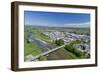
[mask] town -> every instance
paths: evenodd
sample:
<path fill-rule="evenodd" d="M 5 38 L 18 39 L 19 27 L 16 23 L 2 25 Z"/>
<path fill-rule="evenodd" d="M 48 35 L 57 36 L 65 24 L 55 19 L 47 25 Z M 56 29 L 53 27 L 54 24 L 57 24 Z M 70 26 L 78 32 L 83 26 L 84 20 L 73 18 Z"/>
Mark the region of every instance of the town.
<path fill-rule="evenodd" d="M 50 31 L 52 32 L 48 31 L 50 32 L 43 32 L 44 34 L 48 36 L 54 40 L 57 39 L 55 40 L 63 39 L 65 44 L 71 42 L 72 41 L 79 40 L 83 41 L 82 40 L 85 42 L 85 44 L 82 44 L 82 43 L 77 45 L 76 47 L 80 49 L 79 50 L 88 52 L 89 54 L 90 50 L 89 51 L 90 47 L 90 44 L 87 45 L 86 43 L 87 43 L 91 42 L 90 41 L 90 36 L 86 35 L 82 35 L 73 33 L 66 32 L 56 31 Z"/>

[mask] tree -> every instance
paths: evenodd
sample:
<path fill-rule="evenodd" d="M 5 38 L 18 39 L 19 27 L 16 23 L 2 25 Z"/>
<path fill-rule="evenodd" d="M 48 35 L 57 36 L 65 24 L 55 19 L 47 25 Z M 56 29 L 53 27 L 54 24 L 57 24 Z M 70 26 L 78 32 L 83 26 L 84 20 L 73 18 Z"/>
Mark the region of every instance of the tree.
<path fill-rule="evenodd" d="M 64 44 L 64 40 L 62 39 L 58 39 L 60 40 L 55 40 L 55 44 L 58 46 L 60 46 Z"/>

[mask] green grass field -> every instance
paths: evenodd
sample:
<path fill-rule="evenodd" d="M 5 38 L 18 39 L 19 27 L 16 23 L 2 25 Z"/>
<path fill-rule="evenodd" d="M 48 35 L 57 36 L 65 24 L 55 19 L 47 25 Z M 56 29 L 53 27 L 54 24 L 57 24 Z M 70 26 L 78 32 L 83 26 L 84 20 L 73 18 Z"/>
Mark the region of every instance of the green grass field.
<path fill-rule="evenodd" d="M 24 51 L 24 55 L 27 56 L 27 55 L 32 54 L 34 56 L 38 55 L 38 54 L 42 53 L 42 52 L 35 43 L 29 44 L 31 43 L 24 43 L 24 47 L 25 47 Z M 34 53 L 34 51 L 35 51 L 35 52 Z"/>
<path fill-rule="evenodd" d="M 50 41 L 51 39 L 47 36 L 42 33 L 42 32 L 37 29 L 29 27 L 25 28 L 28 30 L 24 32 L 24 56 L 27 56 L 31 54 L 32 56 L 36 56 L 42 53 L 43 53 L 39 48 L 37 45 L 38 44 L 26 42 L 28 41 L 28 36 L 30 32 L 34 34 L 34 36 L 32 37 L 40 39 L 49 43 L 50 43 Z M 46 57 L 42 57 L 40 60 L 46 59 Z"/>
<path fill-rule="evenodd" d="M 77 59 L 77 57 L 72 53 L 68 51 L 67 51 L 63 48 L 62 48 L 58 50 L 49 54 L 48 56 L 48 60 L 61 60 L 68 59 L 66 60 L 71 59 Z"/>

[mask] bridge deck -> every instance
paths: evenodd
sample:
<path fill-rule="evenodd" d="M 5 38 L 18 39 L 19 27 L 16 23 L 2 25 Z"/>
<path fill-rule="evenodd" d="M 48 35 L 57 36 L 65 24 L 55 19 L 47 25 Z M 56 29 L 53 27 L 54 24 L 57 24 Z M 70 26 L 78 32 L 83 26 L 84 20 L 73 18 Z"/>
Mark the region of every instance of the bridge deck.
<path fill-rule="evenodd" d="M 50 50 L 41 54 L 34 57 L 29 60 L 32 61 L 33 61 L 41 57 L 42 56 L 46 55 L 59 49 L 63 47 L 68 44 L 68 43 L 61 46 Z"/>

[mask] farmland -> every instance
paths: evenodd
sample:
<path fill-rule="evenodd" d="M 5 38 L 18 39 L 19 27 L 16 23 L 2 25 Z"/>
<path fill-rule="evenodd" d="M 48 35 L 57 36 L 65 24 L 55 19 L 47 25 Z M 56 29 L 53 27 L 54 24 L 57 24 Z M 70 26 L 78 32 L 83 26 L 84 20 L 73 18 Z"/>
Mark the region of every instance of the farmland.
<path fill-rule="evenodd" d="M 59 48 L 59 49 L 42 56 L 34 60 L 34 61 L 38 61 L 53 60 L 62 60 L 67 59 L 65 60 L 74 59 L 85 59 L 90 58 L 90 29 L 88 28 L 80 28 L 64 27 L 47 27 L 37 26 L 25 25 L 24 28 L 24 60 L 27 61 L 31 61 L 31 59 L 39 55 L 54 49 L 55 48 L 60 47 L 58 46 L 66 45 L 63 47 Z"/>

